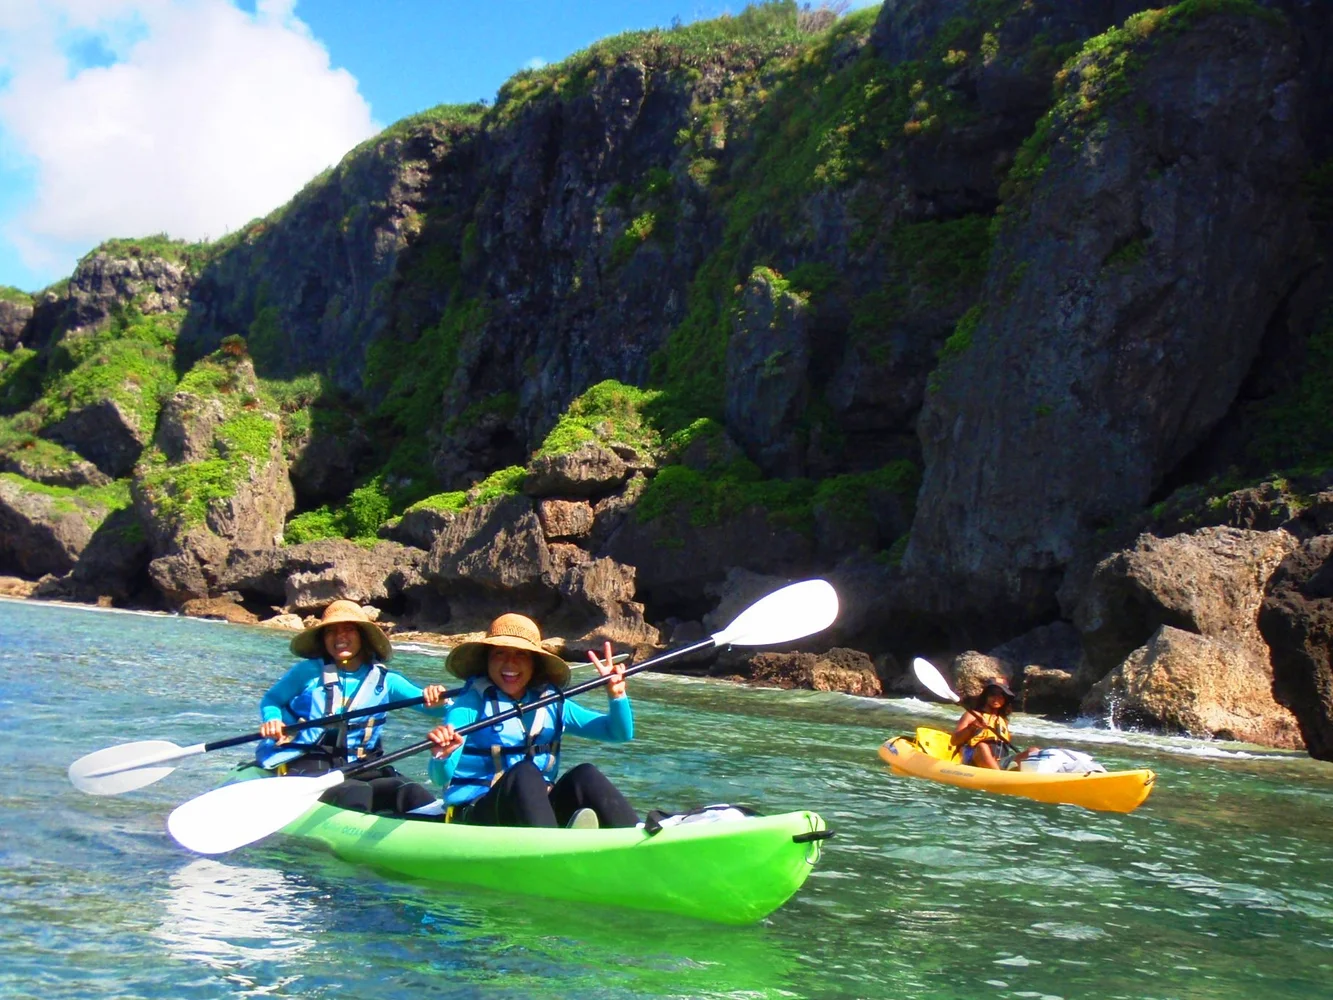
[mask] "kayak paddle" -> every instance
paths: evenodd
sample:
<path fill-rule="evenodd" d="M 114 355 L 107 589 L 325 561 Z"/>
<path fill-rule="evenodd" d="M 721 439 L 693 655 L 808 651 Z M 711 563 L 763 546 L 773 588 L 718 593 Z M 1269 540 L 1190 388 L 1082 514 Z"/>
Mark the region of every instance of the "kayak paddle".
<path fill-rule="evenodd" d="M 171 813 L 166 824 L 170 835 L 183 846 L 200 854 L 219 854 L 250 844 L 288 825 L 315 804 L 323 793 L 359 771 L 380 768 L 436 746 L 427 739 L 364 763 L 358 763 L 317 776 L 285 776 L 226 784 L 185 802 Z M 724 629 L 696 643 L 660 654 L 624 670 L 624 677 L 681 657 L 726 645 L 759 646 L 789 642 L 822 631 L 836 619 L 839 599 L 831 585 L 822 580 L 810 580 L 786 586 L 751 605 Z M 612 675 L 607 673 L 559 692 L 458 729 L 456 734 L 463 736 L 606 684 Z"/>
<path fill-rule="evenodd" d="M 918 681 L 933 694 L 942 699 L 954 702 L 961 702 L 961 698 L 952 688 L 937 668 L 924 658 L 918 657 L 913 660 L 913 670 Z"/>
<path fill-rule="evenodd" d="M 257 731 L 244 735 L 183 747 L 164 740 L 137 741 L 106 748 L 84 755 L 68 767 L 68 778 L 75 787 L 86 794 L 101 796 L 117 795 L 153 784 L 170 774 L 180 762 L 191 757 L 260 740 L 262 736 Z M 286 726 L 283 734 L 291 735 L 305 729 L 329 727 L 379 713 L 424 705 L 424 698 L 416 697 Z M 465 689 L 461 688 L 445 691 L 445 698 L 456 697 Z M 628 654 L 618 654 L 614 662 L 628 660 Z"/>

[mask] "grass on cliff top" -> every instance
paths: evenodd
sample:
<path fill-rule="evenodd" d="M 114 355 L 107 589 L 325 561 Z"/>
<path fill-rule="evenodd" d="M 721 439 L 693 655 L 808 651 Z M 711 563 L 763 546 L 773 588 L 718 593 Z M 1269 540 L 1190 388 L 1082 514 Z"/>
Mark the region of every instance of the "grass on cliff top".
<path fill-rule="evenodd" d="M 642 389 L 613 380 L 606 380 L 591 387 L 573 401 L 548 434 L 535 455 L 542 456 L 568 453 L 589 442 L 599 442 L 605 445 L 623 444 L 645 453 L 654 453 L 661 443 L 661 434 L 644 416 L 644 409 L 659 397 L 659 392 Z"/>
<path fill-rule="evenodd" d="M 773 0 L 746 6 L 740 14 L 670 27 L 628 32 L 601 40 L 556 64 L 517 73 L 500 88 L 492 117 L 497 123 L 511 120 L 526 104 L 549 93 L 569 97 L 586 92 L 601 72 L 625 57 L 636 58 L 653 67 L 697 66 L 709 60 L 724 57 L 731 61 L 759 62 L 789 52 L 812 39 L 802 28 L 801 12 L 795 0 Z"/>
<path fill-rule="evenodd" d="M 130 479 L 117 480 L 102 486 L 85 486 L 73 488 L 37 483 L 13 473 L 0 472 L 0 479 L 13 484 L 27 492 L 52 498 L 55 511 L 63 513 L 92 513 L 101 518 L 113 511 L 126 508 L 131 504 Z"/>
<path fill-rule="evenodd" d="M 14 286 L 4 285 L 0 285 L 0 302 L 7 302 L 16 303 L 22 305 L 30 305 L 33 300 L 33 295 Z"/>
<path fill-rule="evenodd" d="M 159 258 L 184 266 L 189 270 L 196 273 L 215 256 L 218 250 L 218 244 L 204 241 L 196 242 L 170 238 L 165 232 L 137 238 L 115 238 L 104 241 L 80 259 L 80 265 L 101 253 L 113 258 Z"/>

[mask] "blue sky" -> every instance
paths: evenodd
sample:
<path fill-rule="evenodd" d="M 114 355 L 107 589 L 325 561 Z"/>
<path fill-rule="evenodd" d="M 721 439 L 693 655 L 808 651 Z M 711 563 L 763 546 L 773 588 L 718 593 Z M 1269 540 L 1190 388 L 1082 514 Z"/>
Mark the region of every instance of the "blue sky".
<path fill-rule="evenodd" d="M 0 4 L 0 284 L 35 290 L 69 274 L 78 257 L 104 238 L 166 231 L 173 236 L 214 239 L 287 201 L 304 182 L 379 128 L 435 104 L 491 99 L 508 76 L 525 66 L 554 62 L 610 34 L 739 12 L 745 4 L 715 0 L 496 0 L 482 4 L 417 0 L 44 0 L 33 8 Z"/>

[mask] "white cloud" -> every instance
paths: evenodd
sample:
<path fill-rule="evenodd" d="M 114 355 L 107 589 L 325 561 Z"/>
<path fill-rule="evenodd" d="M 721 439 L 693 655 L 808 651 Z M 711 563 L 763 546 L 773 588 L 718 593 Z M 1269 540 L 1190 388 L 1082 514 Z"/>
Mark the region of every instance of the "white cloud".
<path fill-rule="evenodd" d="M 537 70 L 545 67 L 548 63 L 543 57 L 534 57 L 523 64 L 523 69 L 530 70 Z"/>
<path fill-rule="evenodd" d="M 313 176 L 377 128 L 351 74 L 330 67 L 328 52 L 293 14 L 294 0 L 260 0 L 252 17 L 224 0 L 61 0 L 39 4 L 0 0 L 0 80 L 10 77 L 0 93 L 0 129 L 8 145 L 26 157 L 36 177 L 32 200 L 6 226 L 6 233 L 30 266 L 68 270 L 76 256 L 104 238 L 160 232 L 191 239 L 215 238 L 282 204 Z M 119 61 L 107 67 L 72 68 L 62 47 L 74 31 L 96 31 Z"/>

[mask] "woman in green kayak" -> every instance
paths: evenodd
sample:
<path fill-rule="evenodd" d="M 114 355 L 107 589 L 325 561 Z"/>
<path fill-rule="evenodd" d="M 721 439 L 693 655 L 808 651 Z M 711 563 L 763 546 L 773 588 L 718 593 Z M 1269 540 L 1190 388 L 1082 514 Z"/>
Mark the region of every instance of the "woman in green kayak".
<path fill-rule="evenodd" d="M 950 742 L 953 747 L 961 747 L 962 763 L 973 766 L 994 769 L 1009 769 L 1039 750 L 1039 747 L 1031 747 L 1018 753 L 1012 742 L 1008 721 L 1015 695 L 1002 678 L 994 678 L 986 684 L 973 707 L 965 711 L 958 722 Z"/>
<path fill-rule="evenodd" d="M 382 755 L 381 733 L 388 714 L 381 712 L 334 729 L 305 729 L 287 737 L 285 727 L 310 719 L 373 708 L 391 701 L 423 698 L 424 713 L 440 717 L 446 691 L 442 685 L 429 685 L 423 690 L 402 675 L 384 665 L 394 654 L 388 638 L 355 601 L 335 600 L 326 607 L 319 623 L 295 635 L 289 646 L 300 659 L 266 693 L 260 703 L 262 741 L 257 749 L 256 764 L 280 774 L 318 775 L 352 761 L 371 761 Z M 427 788 L 405 778 L 390 766 L 361 773 L 330 790 L 322 801 L 358 811 L 404 813 L 434 803 L 434 797 Z"/>
<path fill-rule="evenodd" d="M 504 614 L 491 623 L 486 638 L 454 647 L 446 661 L 448 671 L 470 682 L 448 710 L 443 723 L 427 735 L 437 746 L 430 765 L 430 777 L 445 788 L 444 799 L 450 821 L 479 825 L 547 827 L 633 827 L 639 818 L 629 802 L 594 765 L 583 763 L 559 777 L 560 740 L 565 733 L 619 743 L 633 738 L 633 721 L 621 665 L 612 663 L 611 643 L 606 643 L 603 660 L 589 653 L 600 674 L 607 676 L 608 710 L 604 715 L 563 699 L 460 738 L 456 730 L 560 692 L 570 678 L 568 663 L 542 648 L 540 632 L 533 620 L 518 614 Z"/>

